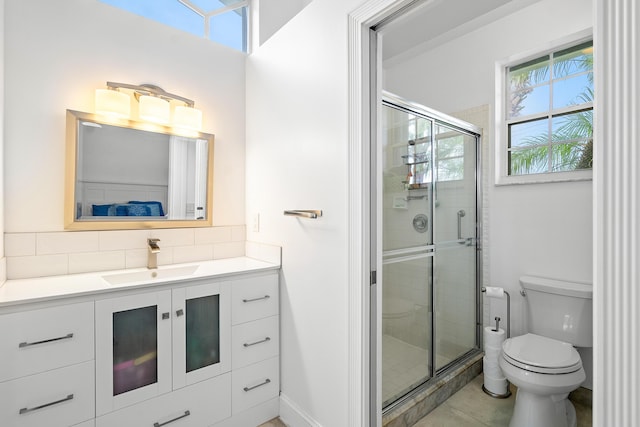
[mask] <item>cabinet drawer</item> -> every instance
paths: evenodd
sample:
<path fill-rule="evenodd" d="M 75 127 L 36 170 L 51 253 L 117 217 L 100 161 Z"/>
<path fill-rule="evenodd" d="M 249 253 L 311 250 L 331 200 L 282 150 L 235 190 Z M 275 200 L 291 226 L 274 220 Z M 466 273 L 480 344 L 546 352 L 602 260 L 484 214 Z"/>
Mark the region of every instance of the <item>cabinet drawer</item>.
<path fill-rule="evenodd" d="M 200 382 L 120 410 L 107 414 L 96 419 L 96 427 L 136 426 L 199 427 L 209 426 L 231 416 L 231 396 L 229 392 L 231 384 L 231 374 L 227 373 L 206 381 Z"/>
<path fill-rule="evenodd" d="M 279 316 L 272 316 L 267 318 L 241 324 L 233 327 L 232 338 L 232 364 L 233 370 L 279 355 Z"/>
<path fill-rule="evenodd" d="M 238 324 L 278 314 L 279 305 L 278 292 L 278 274 L 235 280 L 232 283 L 232 324 Z"/>
<path fill-rule="evenodd" d="M 2 362 L 0 366 L 0 381 L 17 378 L 93 359 L 94 350 L 94 302 L 81 303 L 4 315 L 0 316 L 0 358 Z"/>
<path fill-rule="evenodd" d="M 18 379 L 0 383 L 0 419 L 3 425 L 15 427 L 67 427 L 91 419 L 95 416 L 94 401 L 94 364 L 92 360 L 84 363 Z"/>
<path fill-rule="evenodd" d="M 275 357 L 270 359 L 250 365 L 246 367 L 232 372 L 233 377 L 232 384 L 232 391 L 233 413 L 239 413 L 247 409 L 255 406 L 279 395 L 279 358 Z"/>

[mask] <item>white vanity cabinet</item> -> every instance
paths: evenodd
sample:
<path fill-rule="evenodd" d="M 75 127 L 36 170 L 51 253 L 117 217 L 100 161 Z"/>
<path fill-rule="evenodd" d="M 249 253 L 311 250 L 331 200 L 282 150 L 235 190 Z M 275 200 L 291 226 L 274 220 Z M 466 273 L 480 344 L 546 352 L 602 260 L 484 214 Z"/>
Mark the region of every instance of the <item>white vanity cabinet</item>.
<path fill-rule="evenodd" d="M 38 289 L 56 292 L 56 298 L 14 299 L 23 283 L 5 283 L 0 289 L 0 427 L 139 427 L 254 427 L 279 415 L 279 282 L 277 265 L 241 258 L 235 271 L 229 267 L 232 261 L 204 266 L 202 275 L 169 282 L 114 284 L 96 276 L 61 277 L 37 282 Z M 222 273 L 211 273 L 212 265 L 219 265 Z M 94 287 L 90 293 L 85 290 L 86 283 Z M 247 272 L 247 266 L 260 269 Z M 27 288 L 27 295 L 38 294 Z M 63 290 L 51 289 L 60 285 Z"/>
<path fill-rule="evenodd" d="M 246 426 L 256 422 L 247 411 L 261 405 L 267 413 L 275 406 L 277 415 L 277 401 L 279 394 L 279 294 L 278 275 L 257 277 L 249 277 L 236 280 L 232 287 L 232 358 L 233 362 L 232 381 L 232 402 L 234 418 L 243 419 Z"/>
<path fill-rule="evenodd" d="M 0 425 L 15 427 L 39 426 L 58 427 L 67 427 L 87 421 L 92 423 L 95 416 L 94 405 L 94 302 L 76 303 L 0 315 L 0 402 Z"/>
<path fill-rule="evenodd" d="M 187 286 L 96 301 L 96 411 L 98 416 L 123 408 L 230 371 L 231 365 L 230 292 L 230 282 L 195 283 Z"/>

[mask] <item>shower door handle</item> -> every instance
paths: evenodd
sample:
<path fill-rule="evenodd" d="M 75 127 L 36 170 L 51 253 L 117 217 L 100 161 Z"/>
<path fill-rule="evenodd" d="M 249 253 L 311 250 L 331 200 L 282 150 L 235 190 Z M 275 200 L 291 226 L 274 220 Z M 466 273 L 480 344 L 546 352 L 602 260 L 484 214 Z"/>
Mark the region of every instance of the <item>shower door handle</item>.
<path fill-rule="evenodd" d="M 462 234 L 462 225 L 461 223 L 462 219 L 466 214 L 467 213 L 463 210 L 459 210 L 457 213 L 457 237 L 458 241 L 462 240 L 463 239 Z"/>
<path fill-rule="evenodd" d="M 420 259 L 434 256 L 435 250 L 435 245 L 429 244 L 431 245 L 424 245 L 413 247 L 383 251 L 383 264 L 389 264 Z"/>

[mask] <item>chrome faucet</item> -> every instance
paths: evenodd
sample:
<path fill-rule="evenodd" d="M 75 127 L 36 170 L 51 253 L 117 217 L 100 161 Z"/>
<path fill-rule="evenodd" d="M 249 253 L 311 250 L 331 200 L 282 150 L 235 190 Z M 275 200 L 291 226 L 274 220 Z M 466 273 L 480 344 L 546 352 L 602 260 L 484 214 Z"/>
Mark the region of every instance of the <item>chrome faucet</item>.
<path fill-rule="evenodd" d="M 157 238 L 148 238 L 148 258 L 147 269 L 157 269 L 157 255 L 160 251 L 160 246 L 159 248 L 158 242 L 161 240 Z"/>

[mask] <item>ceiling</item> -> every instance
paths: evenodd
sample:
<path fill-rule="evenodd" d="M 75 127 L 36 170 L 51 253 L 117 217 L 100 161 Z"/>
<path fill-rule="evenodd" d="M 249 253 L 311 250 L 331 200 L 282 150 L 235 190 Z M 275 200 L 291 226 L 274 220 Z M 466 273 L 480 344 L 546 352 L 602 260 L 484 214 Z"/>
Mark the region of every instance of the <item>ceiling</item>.
<path fill-rule="evenodd" d="M 383 60 L 395 59 L 414 53 L 418 50 L 423 51 L 472 31 L 540 0 L 421 0 L 406 12 L 377 29 L 382 36 Z"/>

